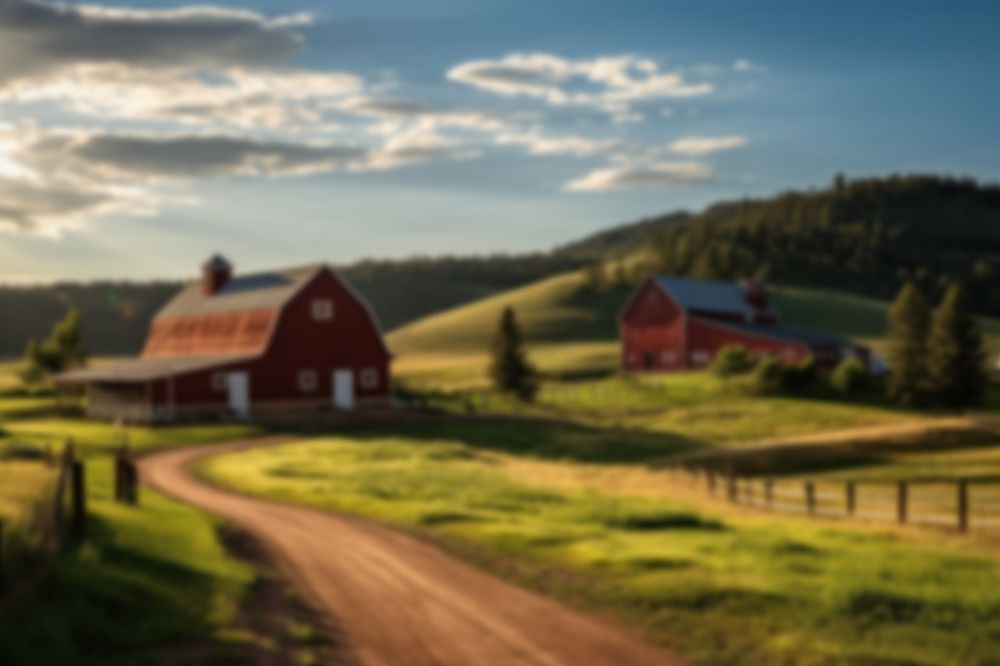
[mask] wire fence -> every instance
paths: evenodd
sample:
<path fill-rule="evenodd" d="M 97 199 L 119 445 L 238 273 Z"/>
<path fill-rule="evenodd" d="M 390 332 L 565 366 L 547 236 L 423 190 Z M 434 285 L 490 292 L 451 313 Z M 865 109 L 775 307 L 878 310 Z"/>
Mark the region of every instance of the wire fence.
<path fill-rule="evenodd" d="M 736 504 L 769 511 L 817 517 L 849 519 L 954 529 L 964 533 L 973 530 L 1000 529 L 1000 483 L 965 479 L 950 481 L 922 481 L 870 482 L 742 477 L 699 468 L 673 467 L 666 470 L 674 480 Z"/>

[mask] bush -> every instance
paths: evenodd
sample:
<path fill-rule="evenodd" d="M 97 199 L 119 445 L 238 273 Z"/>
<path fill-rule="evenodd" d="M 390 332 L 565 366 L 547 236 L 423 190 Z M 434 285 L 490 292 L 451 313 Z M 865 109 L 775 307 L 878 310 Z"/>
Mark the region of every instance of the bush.
<path fill-rule="evenodd" d="M 722 378 L 749 373 L 756 365 L 755 359 L 746 348 L 740 345 L 731 344 L 725 346 L 718 351 L 710 369 L 717 376 Z"/>
<path fill-rule="evenodd" d="M 818 379 L 818 372 L 815 360 L 812 356 L 808 356 L 795 364 L 783 364 L 781 367 L 781 388 L 790 391 L 795 391 L 810 387 L 816 383 Z"/>
<path fill-rule="evenodd" d="M 763 394 L 767 394 L 779 392 L 783 386 L 783 379 L 784 369 L 782 364 L 778 359 L 771 357 L 767 357 L 758 363 L 753 373 L 753 380 L 752 387 L 755 392 Z"/>
<path fill-rule="evenodd" d="M 857 394 L 869 387 L 869 375 L 865 366 L 857 357 L 850 357 L 841 361 L 835 369 L 830 378 L 831 385 L 840 392 L 846 394 Z"/>

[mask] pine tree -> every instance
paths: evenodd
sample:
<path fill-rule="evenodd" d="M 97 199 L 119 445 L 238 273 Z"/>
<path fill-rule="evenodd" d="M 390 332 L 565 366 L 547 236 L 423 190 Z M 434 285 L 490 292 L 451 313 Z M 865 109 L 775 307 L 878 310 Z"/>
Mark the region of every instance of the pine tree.
<path fill-rule="evenodd" d="M 496 335 L 493 343 L 490 373 L 495 386 L 501 391 L 513 394 L 523 400 L 529 401 L 533 399 L 537 391 L 537 384 L 534 369 L 526 357 L 521 334 L 514 310 L 507 306 L 502 313 Z"/>
<path fill-rule="evenodd" d="M 889 311 L 888 350 L 889 379 L 888 388 L 890 396 L 904 405 L 918 405 L 926 400 L 926 341 L 929 324 L 929 306 L 922 292 L 912 282 L 906 284 L 899 292 Z"/>
<path fill-rule="evenodd" d="M 956 282 L 949 287 L 933 315 L 928 342 L 927 392 L 935 404 L 947 407 L 964 407 L 977 405 L 981 400 L 987 379 L 984 366 L 985 362 L 981 336 L 965 290 Z"/>

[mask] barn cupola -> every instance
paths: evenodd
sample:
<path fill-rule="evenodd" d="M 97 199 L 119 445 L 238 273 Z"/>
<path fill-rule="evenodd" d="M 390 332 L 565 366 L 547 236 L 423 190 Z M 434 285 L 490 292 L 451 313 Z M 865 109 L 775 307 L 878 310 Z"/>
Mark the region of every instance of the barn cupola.
<path fill-rule="evenodd" d="M 211 258 L 204 263 L 202 267 L 202 290 L 204 295 L 208 296 L 213 295 L 219 292 L 231 278 L 232 274 L 232 266 L 229 261 L 219 254 L 214 254 Z"/>
<path fill-rule="evenodd" d="M 768 301 L 765 286 L 756 280 L 743 281 L 742 286 L 744 293 L 745 300 L 758 310 L 764 311 L 768 309 Z"/>

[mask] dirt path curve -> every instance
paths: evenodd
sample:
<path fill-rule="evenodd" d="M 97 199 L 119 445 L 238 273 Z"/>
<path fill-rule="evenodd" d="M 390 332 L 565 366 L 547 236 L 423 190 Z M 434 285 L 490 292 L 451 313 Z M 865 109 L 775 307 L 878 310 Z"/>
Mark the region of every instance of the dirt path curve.
<path fill-rule="evenodd" d="M 272 438 L 155 453 L 140 460 L 142 479 L 156 489 L 225 518 L 251 534 L 270 551 L 307 600 L 335 626 L 351 655 L 350 662 L 365 666 L 638 666 L 681 666 L 685 663 L 673 654 L 644 642 L 628 630 L 601 619 L 579 614 L 551 600 L 513 586 L 453 558 L 415 538 L 366 521 L 239 495 L 214 488 L 194 478 L 188 468 L 199 459 L 212 455 L 280 443 L 280 439 Z"/>

